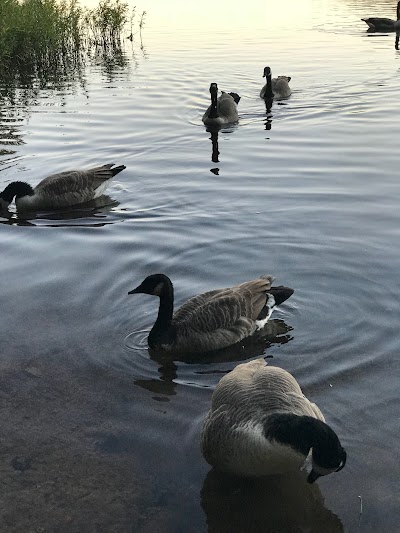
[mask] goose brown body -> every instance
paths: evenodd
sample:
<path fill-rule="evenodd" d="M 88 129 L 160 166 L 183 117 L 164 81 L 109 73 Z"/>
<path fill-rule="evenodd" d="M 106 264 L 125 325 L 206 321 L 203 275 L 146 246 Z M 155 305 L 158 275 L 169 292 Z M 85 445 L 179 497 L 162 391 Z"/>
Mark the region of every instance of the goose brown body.
<path fill-rule="evenodd" d="M 293 293 L 292 289 L 285 287 L 272 287 L 273 276 L 266 276 L 231 287 L 210 291 L 191 298 L 185 303 L 173 314 L 173 287 L 169 278 L 161 274 L 156 274 L 145 279 L 142 284 L 129 293 L 145 293 L 160 296 L 160 305 L 157 319 L 149 335 L 149 346 L 172 352 L 203 352 L 219 349 L 234 344 L 251 335 L 267 321 L 274 307 L 285 300 Z"/>
<path fill-rule="evenodd" d="M 288 98 L 291 94 L 291 89 L 289 85 L 291 78 L 290 76 L 279 76 L 275 78 L 271 78 L 271 71 L 270 67 L 265 67 L 264 70 L 263 77 L 266 77 L 267 82 L 262 88 L 260 92 L 260 97 L 263 98 L 273 97 L 278 98 Z"/>
<path fill-rule="evenodd" d="M 311 482 L 321 475 L 325 475 L 343 467 L 346 459 L 346 455 L 335 433 L 325 422 L 324 416 L 318 407 L 306 398 L 294 377 L 283 369 L 267 365 L 263 359 L 258 359 L 237 366 L 220 380 L 213 394 L 211 407 L 204 423 L 201 435 L 201 446 L 203 454 L 208 463 L 224 471 L 241 476 L 255 477 L 282 473 L 300 468 L 313 447 L 313 468 L 317 474 L 312 476 Z"/>
<path fill-rule="evenodd" d="M 8 185 L 0 195 L 3 207 L 7 207 L 14 197 L 18 211 L 41 209 L 49 209 L 67 207 L 90 201 L 102 195 L 112 178 L 127 167 L 123 165 L 115 167 L 112 163 L 104 165 L 85 170 L 72 170 L 54 174 L 49 176 L 44 179 L 34 188 L 23 182 L 13 182 Z"/>
<path fill-rule="evenodd" d="M 376 17 L 362 18 L 361 20 L 365 22 L 370 30 L 381 32 L 394 31 L 398 31 L 400 28 L 400 0 L 397 4 L 396 13 L 397 20 L 381 17 Z"/>
<path fill-rule="evenodd" d="M 211 100 L 211 104 L 203 115 L 202 120 L 205 125 L 212 126 L 221 126 L 223 125 L 237 122 L 239 118 L 238 114 L 237 105 L 240 100 L 240 96 L 236 93 L 227 93 L 223 91 L 221 95 L 217 98 L 218 88 L 216 83 L 212 83 L 210 87 Z"/>

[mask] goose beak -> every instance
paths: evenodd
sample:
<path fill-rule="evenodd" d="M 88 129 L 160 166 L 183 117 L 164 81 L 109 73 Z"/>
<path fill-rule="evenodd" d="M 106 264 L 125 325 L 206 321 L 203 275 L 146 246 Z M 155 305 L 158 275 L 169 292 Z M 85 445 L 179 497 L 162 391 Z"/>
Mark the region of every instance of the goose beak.
<path fill-rule="evenodd" d="M 132 290 L 128 292 L 129 296 L 131 294 L 136 294 L 141 292 L 141 287 L 139 284 L 139 286 Z"/>
<path fill-rule="evenodd" d="M 313 470 L 311 470 L 311 471 L 307 478 L 307 482 L 311 484 L 315 482 L 321 475 L 317 473 Z"/>

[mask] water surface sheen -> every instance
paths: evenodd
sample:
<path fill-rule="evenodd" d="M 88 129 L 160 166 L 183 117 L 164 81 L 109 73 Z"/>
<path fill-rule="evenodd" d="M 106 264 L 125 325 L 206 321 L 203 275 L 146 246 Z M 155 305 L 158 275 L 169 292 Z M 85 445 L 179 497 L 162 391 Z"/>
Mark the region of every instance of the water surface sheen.
<path fill-rule="evenodd" d="M 400 213 L 399 156 L 399 54 L 394 47 L 395 34 L 369 34 L 359 18 L 371 15 L 394 16 L 395 6 L 388 2 L 285 2 L 272 6 L 257 1 L 241 19 L 229 2 L 217 2 L 216 20 L 205 15 L 215 2 L 183 7 L 180 2 L 151 4 L 141 47 L 126 40 L 123 64 L 107 65 L 95 60 L 78 76 L 41 87 L 0 87 L 0 186 L 17 179 L 35 184 L 52 172 L 110 162 L 128 166 L 110 186 L 103 205 L 79 208 L 63 213 L 39 213 L 22 219 L 15 214 L 0 218 L 2 253 L 0 288 L 3 304 L 1 327 L 2 368 L 46 367 L 61 360 L 72 376 L 79 375 L 89 396 L 101 394 L 95 384 L 99 372 L 106 377 L 115 399 L 105 433 L 96 437 L 96 446 L 103 454 L 134 454 L 138 470 L 152 482 L 152 490 L 142 497 L 141 513 L 157 505 L 162 517 L 151 526 L 138 521 L 135 531 L 192 532 L 327 531 L 398 532 L 399 429 L 398 400 Z M 268 362 L 292 372 L 308 397 L 318 404 L 348 452 L 347 468 L 309 487 L 301 475 L 247 485 L 218 478 L 201 457 L 197 438 L 214 388 L 220 377 L 238 363 L 256 357 L 268 357 Z M 173 360 L 148 354 L 146 337 L 156 317 L 158 301 L 147 296 L 126 294 L 150 273 L 167 273 L 174 283 L 176 306 L 198 292 L 231 285 L 268 272 L 296 290 L 292 298 L 274 314 L 267 337 L 206 358 Z M 210 82 L 240 94 L 240 123 L 211 135 L 200 122 L 208 103 Z M 293 94 L 288 100 L 274 103 L 268 116 L 260 94 L 263 67 L 270 64 L 273 75 L 291 75 Z M 129 394 L 119 389 L 119 379 L 129 383 Z"/>

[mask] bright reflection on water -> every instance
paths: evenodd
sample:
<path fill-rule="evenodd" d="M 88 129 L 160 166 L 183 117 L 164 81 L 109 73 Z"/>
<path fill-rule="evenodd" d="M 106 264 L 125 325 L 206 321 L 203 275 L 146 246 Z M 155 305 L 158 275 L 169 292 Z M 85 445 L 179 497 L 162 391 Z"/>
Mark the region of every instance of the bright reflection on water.
<path fill-rule="evenodd" d="M 395 17 L 394 2 L 317 1 L 251 2 L 241 10 L 226 1 L 197 3 L 155 0 L 137 8 L 148 12 L 142 42 L 125 40 L 121 51 L 94 54 L 83 69 L 0 82 L 0 188 L 17 178 L 34 184 L 52 172 L 110 162 L 128 166 L 110 186 L 103 204 L 83 206 L 61 213 L 38 213 L 23 217 L 14 212 L 0 218 L 2 253 L 1 389 L 4 411 L 6 510 L 2 530 L 92 531 L 95 523 L 103 531 L 172 532 L 345 531 L 397 531 L 399 462 L 398 357 L 400 195 L 399 174 L 399 53 L 395 49 L 395 34 L 370 34 L 360 17 L 376 16 Z M 201 458 L 197 438 L 216 382 L 239 361 L 261 356 L 293 373 L 309 398 L 316 402 L 340 437 L 348 453 L 347 467 L 309 487 L 301 475 L 248 484 L 219 477 Z M 280 283 L 296 288 L 293 296 L 274 316 L 264 336 L 201 359 L 160 357 L 147 351 L 146 336 L 156 317 L 157 300 L 146 296 L 128 296 L 127 292 L 155 271 L 167 273 L 174 281 L 176 306 L 194 294 L 272 273 Z M 240 123 L 212 133 L 200 121 L 209 101 L 209 83 L 216 81 L 221 89 L 240 93 Z M 267 110 L 259 96 L 266 64 L 275 75 L 291 75 L 292 96 Z M 28 456 L 32 465 L 17 478 L 9 465 L 14 456 Z M 37 489 L 28 492 L 30 513 L 14 514 L 22 505 L 21 480 Z M 50 493 L 54 500 L 50 511 L 46 503 Z"/>

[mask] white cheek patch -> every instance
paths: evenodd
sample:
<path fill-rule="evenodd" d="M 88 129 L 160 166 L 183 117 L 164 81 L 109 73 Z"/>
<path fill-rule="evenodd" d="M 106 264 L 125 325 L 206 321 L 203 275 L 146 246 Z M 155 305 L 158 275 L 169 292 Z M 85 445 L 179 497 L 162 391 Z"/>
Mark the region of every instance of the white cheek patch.
<path fill-rule="evenodd" d="M 157 296 L 160 296 L 165 283 L 161 282 L 160 283 L 156 285 L 153 291 L 153 294 Z"/>

